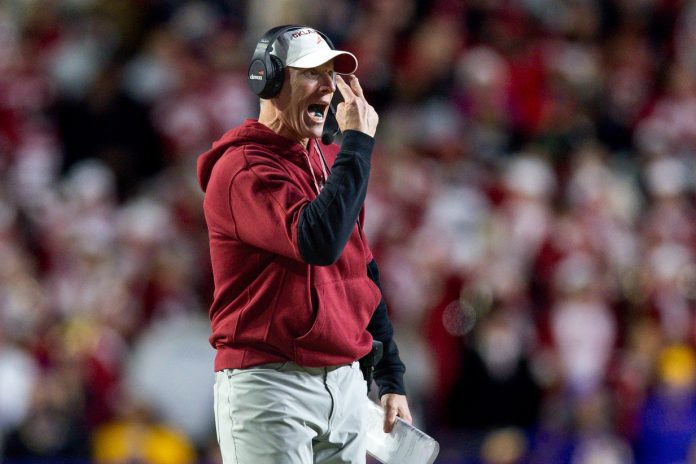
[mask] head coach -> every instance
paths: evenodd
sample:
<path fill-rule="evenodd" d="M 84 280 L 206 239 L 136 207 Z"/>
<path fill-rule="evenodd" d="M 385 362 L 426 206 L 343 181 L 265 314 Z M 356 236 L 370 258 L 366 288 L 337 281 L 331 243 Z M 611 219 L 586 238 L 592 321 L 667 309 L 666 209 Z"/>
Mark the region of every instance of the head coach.
<path fill-rule="evenodd" d="M 365 463 L 365 403 L 373 374 L 385 412 L 385 432 L 391 429 L 397 415 L 410 423 L 411 419 L 403 384 L 404 372 L 380 287 L 378 269 L 363 232 L 365 200 L 378 115 L 366 100 L 356 76 L 357 60 L 351 53 L 334 49 L 328 37 L 314 29 L 301 26 L 282 26 L 269 30 L 258 42 L 249 66 L 248 80 L 251 90 L 260 97 L 260 115 L 225 133 L 198 161 L 198 177 L 205 194 L 203 205 L 207 224 L 215 288 L 210 313 L 212 332 L 210 342 L 216 350 L 215 415 L 218 439 L 225 464 Z M 336 109 L 336 119 L 343 134 L 342 145 L 322 145 L 320 141 L 334 91 L 339 90 L 344 100 Z"/>

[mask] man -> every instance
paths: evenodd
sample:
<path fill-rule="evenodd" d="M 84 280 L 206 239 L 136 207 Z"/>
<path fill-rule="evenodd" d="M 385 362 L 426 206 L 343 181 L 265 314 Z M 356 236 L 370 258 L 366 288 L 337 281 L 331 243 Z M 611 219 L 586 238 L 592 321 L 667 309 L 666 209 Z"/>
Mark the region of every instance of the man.
<path fill-rule="evenodd" d="M 366 101 L 355 73 L 358 61 L 350 52 L 334 50 L 321 32 L 301 26 L 284 26 L 267 32 L 258 44 L 250 66 L 249 83 L 254 92 L 261 96 L 259 120 L 249 120 L 227 133 L 198 159 L 198 176 L 205 194 L 204 211 L 208 227 L 215 288 L 210 314 L 212 325 L 211 343 L 216 349 L 215 415 L 218 438 L 225 463 L 252 464 L 364 463 L 366 383 L 358 361 L 372 355 L 373 339 L 382 342 L 385 354 L 375 367 L 374 374 L 385 415 L 384 431 L 389 431 L 398 416 L 411 423 L 403 382 L 404 367 L 393 339 L 393 331 L 379 287 L 378 270 L 362 231 L 363 211 L 378 115 Z M 337 106 L 336 119 L 344 135 L 342 145 L 320 146 L 319 141 L 332 97 L 337 88 L 345 101 Z"/>

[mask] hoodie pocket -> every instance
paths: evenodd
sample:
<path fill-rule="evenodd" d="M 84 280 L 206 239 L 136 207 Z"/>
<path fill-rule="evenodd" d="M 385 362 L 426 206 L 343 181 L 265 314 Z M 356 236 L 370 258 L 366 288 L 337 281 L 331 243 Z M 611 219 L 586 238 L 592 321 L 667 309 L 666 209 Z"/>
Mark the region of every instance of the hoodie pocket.
<path fill-rule="evenodd" d="M 314 288 L 317 306 L 316 317 L 309 331 L 294 340 L 295 357 L 298 364 L 309 366 L 324 366 L 352 362 L 362 355 L 371 342 L 371 337 L 367 331 L 367 325 L 380 299 L 379 291 L 368 278 L 357 278 L 347 280 L 325 283 Z"/>

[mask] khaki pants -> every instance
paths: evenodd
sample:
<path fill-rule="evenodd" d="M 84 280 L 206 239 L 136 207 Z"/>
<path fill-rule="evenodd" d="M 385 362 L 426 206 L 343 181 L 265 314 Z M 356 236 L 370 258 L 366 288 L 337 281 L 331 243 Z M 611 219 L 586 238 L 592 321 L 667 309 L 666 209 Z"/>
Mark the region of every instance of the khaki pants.
<path fill-rule="evenodd" d="M 365 417 L 366 385 L 357 362 L 346 366 L 322 368 L 305 368 L 291 362 L 270 364 L 244 369 L 229 369 L 217 372 L 214 390 L 216 429 L 224 464 L 365 464 Z"/>

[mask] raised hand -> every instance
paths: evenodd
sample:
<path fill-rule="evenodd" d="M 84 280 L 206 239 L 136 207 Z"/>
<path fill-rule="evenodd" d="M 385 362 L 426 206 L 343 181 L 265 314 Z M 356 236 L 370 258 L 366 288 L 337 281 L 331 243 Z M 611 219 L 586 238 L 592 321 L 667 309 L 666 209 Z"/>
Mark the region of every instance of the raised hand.
<path fill-rule="evenodd" d="M 346 77 L 348 83 L 339 75 L 336 76 L 336 84 L 342 96 L 344 101 L 338 104 L 336 112 L 336 118 L 342 132 L 349 130 L 356 130 L 364 133 L 374 138 L 379 119 L 375 110 L 366 100 L 357 77 L 351 74 Z"/>

